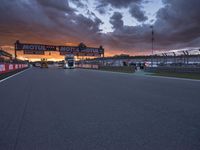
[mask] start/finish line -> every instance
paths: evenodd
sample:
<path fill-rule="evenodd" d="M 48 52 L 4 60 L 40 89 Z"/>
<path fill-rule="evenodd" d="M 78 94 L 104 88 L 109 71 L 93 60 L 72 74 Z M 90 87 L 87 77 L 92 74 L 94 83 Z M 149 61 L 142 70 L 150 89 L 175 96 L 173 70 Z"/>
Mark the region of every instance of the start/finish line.
<path fill-rule="evenodd" d="M 104 57 L 104 49 L 101 45 L 99 48 L 89 47 L 88 48 L 85 44 L 81 43 L 77 46 L 56 46 L 52 45 L 34 44 L 20 43 L 20 41 L 16 41 L 15 46 L 15 52 L 18 51 L 22 51 L 25 53 L 23 54 L 40 55 L 44 55 L 45 53 L 45 51 L 57 51 L 61 54 L 60 55 L 72 54 L 78 56 L 91 56 Z"/>

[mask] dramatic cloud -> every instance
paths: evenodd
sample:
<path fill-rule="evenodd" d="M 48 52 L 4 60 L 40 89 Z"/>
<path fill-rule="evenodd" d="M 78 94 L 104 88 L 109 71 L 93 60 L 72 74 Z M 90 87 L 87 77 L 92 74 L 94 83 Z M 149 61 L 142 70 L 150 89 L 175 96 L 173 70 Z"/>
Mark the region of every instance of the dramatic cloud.
<path fill-rule="evenodd" d="M 73 11 L 69 6 L 68 1 L 66 0 L 60 0 L 56 2 L 55 0 L 37 0 L 38 3 L 45 7 L 48 7 L 56 9 L 60 11 L 65 11 L 63 12 L 69 13 Z M 76 2 L 78 2 L 77 0 Z"/>
<path fill-rule="evenodd" d="M 155 36 L 155 48 L 160 49 L 181 48 L 188 47 L 200 46 L 200 11 L 198 6 L 200 6 L 200 1 L 196 0 L 187 1 L 177 0 L 164 0 L 165 7 L 160 9 L 157 14 L 157 20 L 154 24 Z M 107 41 L 111 40 L 110 41 L 110 45 L 113 47 L 119 47 L 122 49 L 126 49 L 130 52 L 131 47 L 134 47 L 136 49 L 150 49 L 151 45 L 151 33 L 150 24 L 143 24 L 136 26 L 129 26 L 125 25 L 120 27 L 120 31 L 119 29 L 109 34 Z M 113 23 L 113 27 L 116 28 L 117 24 L 117 20 Z M 121 18 L 118 18 L 118 21 L 122 21 Z M 120 23 L 121 26 L 124 23 Z"/>
<path fill-rule="evenodd" d="M 123 27 L 124 23 L 123 24 L 122 17 L 123 17 L 121 13 L 117 12 L 116 11 L 110 19 L 110 23 L 114 26 L 113 27 L 115 30 L 120 29 Z"/>
<path fill-rule="evenodd" d="M 111 5 L 112 7 L 119 8 L 128 8 L 130 13 L 132 16 L 133 17 L 140 22 L 145 21 L 148 19 L 145 15 L 145 12 L 141 10 L 141 4 L 147 2 L 142 0 L 100 0 L 99 3 L 98 7 L 97 5 L 97 11 L 98 9 L 99 13 L 104 14 L 106 11 L 106 6 Z"/>
<path fill-rule="evenodd" d="M 152 1 L 136 0 L 92 0 L 92 2 L 87 0 L 5 0 L 1 0 L 0 9 L 0 45 L 12 45 L 16 40 L 20 40 L 24 42 L 60 44 L 71 43 L 77 43 L 84 42 L 88 45 L 97 46 L 102 45 L 111 52 L 120 51 L 124 53 L 144 52 L 151 48 L 151 30 L 150 26 L 153 25 L 155 32 L 155 46 L 157 49 L 178 48 L 200 46 L 200 8 L 199 10 L 200 0 L 194 0 L 187 1 L 179 0 L 163 0 L 164 5 L 156 14 L 156 20 L 151 24 L 149 23 L 149 17 L 143 4 L 147 5 Z M 102 31 L 101 25 L 108 26 L 112 29 L 112 31 L 106 32 Z M 73 3 L 76 7 L 72 7 L 69 3 Z M 100 13 L 96 13 L 98 9 Z M 128 12 L 122 12 L 126 10 Z"/>
<path fill-rule="evenodd" d="M 160 44 L 164 46 L 173 45 L 192 46 L 194 46 L 189 43 L 199 38 L 200 34 L 200 25 L 199 27 L 200 21 L 200 11 L 199 7 L 200 5 L 200 1 L 196 0 L 185 1 L 179 0 L 164 0 L 165 6 L 164 8 L 160 9 L 158 13 L 157 14 L 157 20 L 155 24 L 155 28 L 157 29 L 159 39 L 157 39 Z"/>
<path fill-rule="evenodd" d="M 64 0 L 55 1 L 51 0 L 30 0 L 32 1 L 26 0 L 27 1 L 21 0 L 14 0 L 12 1 L 2 0 L 0 7 L 0 15 L 1 25 L 0 23 L 1 33 L 0 37 L 1 39 L 1 45 L 6 43 L 7 40 L 13 43 L 16 39 L 20 39 L 24 41 L 31 41 L 29 42 L 36 41 L 58 43 L 62 43 L 70 41 L 71 42 L 82 42 L 80 41 L 91 43 L 95 43 L 96 37 L 100 31 L 99 26 L 102 22 L 94 14 L 92 18 L 88 18 L 80 14 L 76 14 L 74 9 L 70 8 L 68 4 L 68 1 Z M 10 11 L 7 11 L 9 7 Z"/>
<path fill-rule="evenodd" d="M 129 12 L 130 12 L 133 17 L 137 19 L 137 21 L 142 22 L 146 21 L 148 19 L 145 15 L 145 12 L 141 10 L 141 6 L 140 6 L 137 4 L 131 4 Z"/>
<path fill-rule="evenodd" d="M 118 8 L 127 7 L 132 3 L 140 3 L 144 0 L 100 0 L 99 3 L 103 6 L 111 5 Z"/>

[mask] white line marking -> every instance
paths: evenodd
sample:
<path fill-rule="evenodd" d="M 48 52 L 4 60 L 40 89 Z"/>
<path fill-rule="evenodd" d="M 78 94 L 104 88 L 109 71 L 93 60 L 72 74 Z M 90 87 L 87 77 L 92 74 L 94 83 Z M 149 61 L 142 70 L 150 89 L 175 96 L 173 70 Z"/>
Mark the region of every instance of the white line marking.
<path fill-rule="evenodd" d="M 183 78 L 173 77 L 162 76 L 150 75 L 144 75 L 144 77 L 155 78 L 168 79 L 177 80 L 190 81 L 196 82 L 200 82 L 200 80 L 194 79 Z"/>
<path fill-rule="evenodd" d="M 29 70 L 31 68 L 27 68 L 29 69 L 26 69 L 15 74 L 7 77 L 1 80 L 0 79 L 0 83 L 1 83 L 13 77 L 23 73 L 24 72 Z"/>

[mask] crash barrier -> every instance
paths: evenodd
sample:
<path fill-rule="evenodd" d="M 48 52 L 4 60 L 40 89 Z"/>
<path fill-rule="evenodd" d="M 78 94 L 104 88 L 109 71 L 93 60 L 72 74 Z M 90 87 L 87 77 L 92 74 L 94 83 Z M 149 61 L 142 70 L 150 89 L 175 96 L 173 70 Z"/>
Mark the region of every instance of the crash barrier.
<path fill-rule="evenodd" d="M 80 68 L 89 69 L 99 69 L 99 65 L 95 64 L 80 64 L 76 65 L 76 68 Z"/>
<path fill-rule="evenodd" d="M 196 74 L 200 74 L 200 67 L 149 67 L 145 68 L 145 71 L 148 72 L 153 72 L 158 73 L 162 72 L 171 73 L 187 73 Z"/>
<path fill-rule="evenodd" d="M 79 64 L 75 66 L 77 67 L 76 68 L 91 69 L 93 69 L 105 71 L 121 72 L 130 73 L 134 73 L 135 71 L 135 67 L 131 66 L 104 66 L 96 64 Z"/>
<path fill-rule="evenodd" d="M 119 72 L 130 73 L 134 73 L 135 72 L 135 68 L 131 66 L 99 66 L 99 70 L 108 71 Z"/>
<path fill-rule="evenodd" d="M 28 64 L 11 64 L 3 63 L 1 64 L 0 65 L 0 75 L 3 74 L 15 71 L 27 68 L 28 66 Z"/>

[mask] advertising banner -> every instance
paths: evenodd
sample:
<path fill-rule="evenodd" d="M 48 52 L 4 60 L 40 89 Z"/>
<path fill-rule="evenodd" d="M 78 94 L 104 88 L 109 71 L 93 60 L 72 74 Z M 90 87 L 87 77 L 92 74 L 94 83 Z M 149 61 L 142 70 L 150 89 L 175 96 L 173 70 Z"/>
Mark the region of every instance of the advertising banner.
<path fill-rule="evenodd" d="M 20 69 L 27 68 L 28 66 L 28 64 L 0 64 L 0 75 L 6 73 Z"/>
<path fill-rule="evenodd" d="M 79 52 L 79 51 L 78 47 L 70 46 L 59 46 L 59 49 L 60 55 L 64 55 L 71 54 L 77 55 Z"/>
<path fill-rule="evenodd" d="M 56 46 L 48 45 L 34 44 L 30 44 L 16 43 L 15 48 L 17 50 L 24 50 L 29 51 L 27 50 L 34 51 L 56 51 L 57 49 L 57 47 Z"/>
<path fill-rule="evenodd" d="M 24 54 L 28 54 L 43 55 L 45 54 L 45 51 L 59 51 L 60 55 L 73 54 L 73 55 L 82 56 L 99 56 L 104 55 L 104 50 L 102 46 L 101 46 L 98 48 L 87 47 L 86 45 L 82 43 L 77 46 L 55 46 L 51 45 L 33 44 L 27 44 L 21 43 L 18 41 L 16 41 L 15 45 L 15 49 L 16 51 L 20 51 L 23 50 L 24 52 Z"/>
<path fill-rule="evenodd" d="M 100 55 L 104 54 L 104 50 L 99 48 L 88 48 L 82 49 L 78 47 L 71 47 L 65 46 L 61 46 L 60 48 L 59 46 L 60 55 L 72 54 L 80 56 L 102 56 Z"/>
<path fill-rule="evenodd" d="M 31 54 L 40 55 L 44 55 L 45 53 L 45 51 L 41 51 L 33 50 L 24 50 L 24 54 Z"/>

